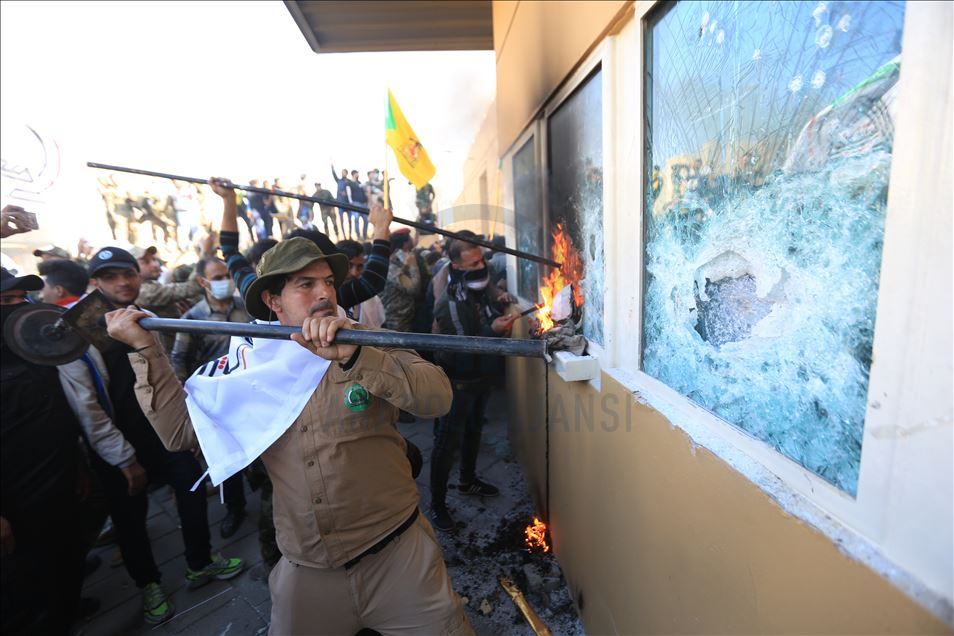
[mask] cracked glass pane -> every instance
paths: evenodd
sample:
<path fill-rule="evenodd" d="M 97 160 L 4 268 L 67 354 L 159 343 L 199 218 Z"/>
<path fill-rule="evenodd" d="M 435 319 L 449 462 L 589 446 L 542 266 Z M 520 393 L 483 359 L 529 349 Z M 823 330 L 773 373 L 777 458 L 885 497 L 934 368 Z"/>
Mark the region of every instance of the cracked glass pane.
<path fill-rule="evenodd" d="M 769 2 L 679 1 L 654 17 L 647 42 L 647 138 L 644 275 L 643 370 L 852 495 L 856 495 L 877 300 L 901 51 L 904 2 Z"/>

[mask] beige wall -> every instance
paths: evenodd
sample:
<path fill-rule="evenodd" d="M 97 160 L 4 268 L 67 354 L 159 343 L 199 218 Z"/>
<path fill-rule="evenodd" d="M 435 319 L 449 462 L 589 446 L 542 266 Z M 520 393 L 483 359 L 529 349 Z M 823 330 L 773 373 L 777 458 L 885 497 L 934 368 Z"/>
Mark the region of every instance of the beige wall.
<path fill-rule="evenodd" d="M 949 633 L 946 626 L 872 570 L 842 554 L 829 539 L 786 513 L 767 494 L 717 456 L 693 444 L 689 437 L 654 410 L 640 403 L 610 375 L 603 374 L 599 392 L 589 382 L 564 383 L 551 371 L 548 376 L 550 424 L 550 521 L 555 552 L 578 604 L 582 595 L 581 617 L 589 634 L 725 633 L 740 634 L 788 633 L 863 634 Z M 536 457 L 544 452 L 546 432 L 541 426 L 532 432 L 527 425 L 542 419 L 536 399 L 529 412 L 511 420 L 511 433 L 535 493 L 543 493 L 546 468 Z M 510 360 L 509 378 L 519 378 L 513 392 L 544 383 L 539 361 Z"/>
<path fill-rule="evenodd" d="M 545 518 L 548 514 L 546 496 L 547 447 L 546 442 L 546 366 L 541 360 L 534 359 L 512 358 L 507 360 L 507 372 L 509 441 L 527 477 L 527 482 L 537 510 Z M 515 323 L 512 336 L 518 338 L 526 337 L 526 320 L 520 320 Z"/>
<path fill-rule="evenodd" d="M 495 224 L 495 210 L 498 197 L 497 192 L 500 181 L 497 168 L 499 153 L 497 143 L 497 115 L 495 103 L 491 101 L 480 127 L 472 143 L 463 167 L 463 187 L 452 207 L 441 210 L 438 222 L 441 227 L 457 231 L 467 229 L 488 236 L 492 229 L 503 227 L 506 221 L 497 212 Z"/>
<path fill-rule="evenodd" d="M 610 26 L 615 18 L 630 2 L 623 0 L 540 2 L 533 1 L 495 2 L 493 11 L 495 52 L 497 59 L 497 111 L 499 146 L 502 152 L 508 149 L 539 109 Z"/>

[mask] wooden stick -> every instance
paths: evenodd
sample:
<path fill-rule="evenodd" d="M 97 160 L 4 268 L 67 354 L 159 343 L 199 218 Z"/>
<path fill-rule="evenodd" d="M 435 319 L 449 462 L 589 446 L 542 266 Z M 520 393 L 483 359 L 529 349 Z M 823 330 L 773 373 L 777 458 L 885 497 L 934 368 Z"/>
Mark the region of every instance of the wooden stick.
<path fill-rule="evenodd" d="M 506 591 L 513 601 L 537 636 L 552 636 L 552 632 L 543 622 L 526 600 L 523 594 L 514 582 L 507 577 L 502 576 L 498 579 L 502 588 Z"/>

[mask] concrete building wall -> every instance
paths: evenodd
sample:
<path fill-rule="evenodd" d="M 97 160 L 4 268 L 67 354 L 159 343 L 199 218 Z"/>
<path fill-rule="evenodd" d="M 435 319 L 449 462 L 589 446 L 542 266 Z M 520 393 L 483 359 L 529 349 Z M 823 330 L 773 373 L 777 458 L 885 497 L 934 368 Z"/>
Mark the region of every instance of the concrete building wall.
<path fill-rule="evenodd" d="M 560 2 L 508 1 L 494 3 L 493 10 L 495 50 L 497 62 L 497 110 L 499 145 L 502 152 L 507 150 L 553 93 L 613 23 L 615 18 L 629 3 L 623 0 L 574 1 Z"/>
<path fill-rule="evenodd" d="M 543 129 L 533 124 L 598 57 L 604 74 L 604 208 L 606 271 L 605 346 L 598 350 L 603 373 L 591 382 L 566 383 L 536 360 L 508 359 L 511 438 L 539 507 L 550 523 L 555 548 L 588 633 L 950 633 L 954 556 L 952 446 L 952 232 L 952 154 L 951 4 L 907 3 L 901 114 L 897 120 L 874 351 L 858 497 L 852 498 L 770 448 L 701 409 L 639 370 L 641 274 L 639 251 L 643 140 L 641 123 L 642 21 L 655 4 L 494 2 L 494 34 L 498 67 L 498 144 L 504 160 L 503 202 L 512 208 L 511 155 L 515 142 Z"/>
<path fill-rule="evenodd" d="M 495 228 L 500 230 L 507 222 L 498 211 L 500 176 L 498 169 L 498 158 L 497 115 L 495 102 L 491 102 L 485 114 L 484 119 L 474 139 L 463 168 L 463 178 L 464 186 L 451 208 L 442 210 L 438 221 L 442 228 L 458 231 L 466 229 L 488 236 Z"/>

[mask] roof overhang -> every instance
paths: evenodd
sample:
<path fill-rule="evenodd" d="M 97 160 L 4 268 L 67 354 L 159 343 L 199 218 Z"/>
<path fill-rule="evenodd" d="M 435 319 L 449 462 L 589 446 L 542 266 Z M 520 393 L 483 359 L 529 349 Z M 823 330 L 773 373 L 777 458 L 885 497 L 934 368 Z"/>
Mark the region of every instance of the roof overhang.
<path fill-rule="evenodd" d="M 313 51 L 319 53 L 466 50 L 493 50 L 492 17 L 492 0 L 393 1 L 316 1 L 284 0 L 286 6 Z"/>

